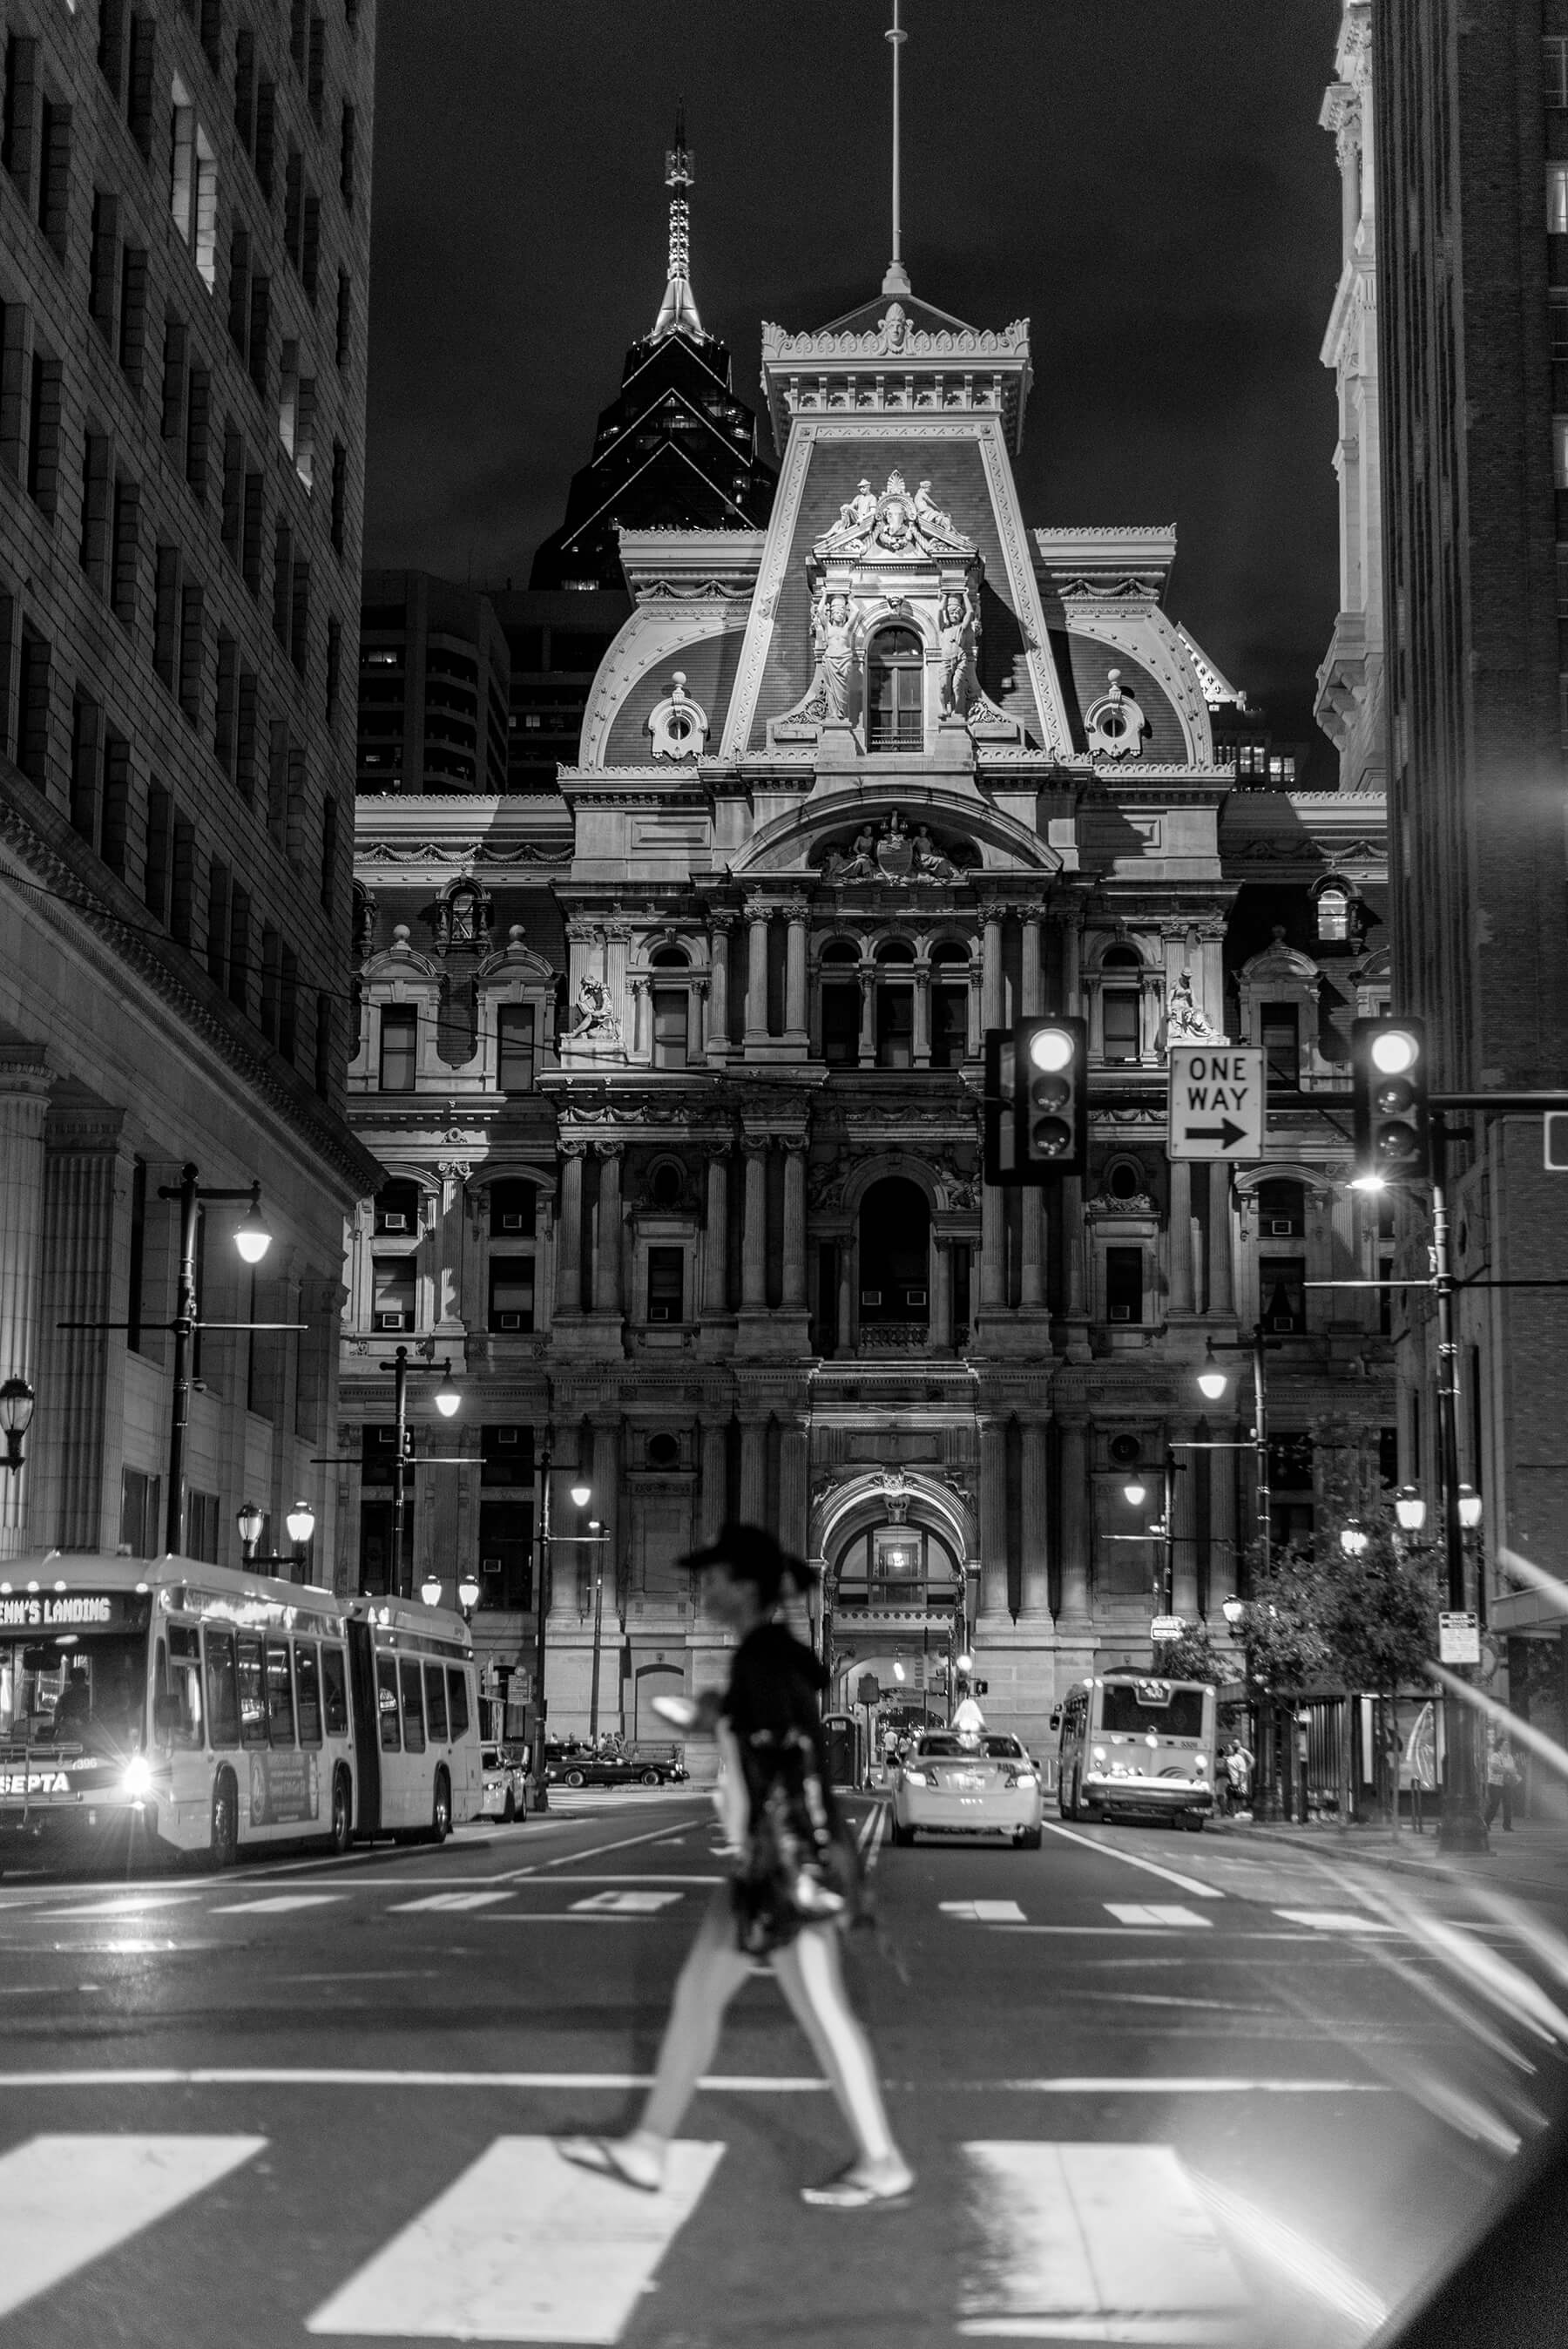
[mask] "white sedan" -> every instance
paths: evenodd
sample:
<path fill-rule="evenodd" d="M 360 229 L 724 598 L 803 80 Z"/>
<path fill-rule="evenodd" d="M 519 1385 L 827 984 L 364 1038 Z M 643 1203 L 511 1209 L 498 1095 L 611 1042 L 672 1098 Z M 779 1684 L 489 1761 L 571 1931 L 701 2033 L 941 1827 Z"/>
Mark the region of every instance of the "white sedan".
<path fill-rule="evenodd" d="M 488 1744 L 481 1748 L 481 1795 L 480 1816 L 510 1822 L 527 1814 L 526 1771 L 506 1756 L 499 1746 Z"/>
<path fill-rule="evenodd" d="M 1020 1742 L 1009 1734 L 950 1731 L 923 1733 L 893 1775 L 891 1840 L 897 1845 L 911 1845 L 921 1832 L 975 1837 L 999 1837 L 1020 1847 L 1039 1849 L 1042 1840 L 1042 1803 L 1039 1771 Z"/>

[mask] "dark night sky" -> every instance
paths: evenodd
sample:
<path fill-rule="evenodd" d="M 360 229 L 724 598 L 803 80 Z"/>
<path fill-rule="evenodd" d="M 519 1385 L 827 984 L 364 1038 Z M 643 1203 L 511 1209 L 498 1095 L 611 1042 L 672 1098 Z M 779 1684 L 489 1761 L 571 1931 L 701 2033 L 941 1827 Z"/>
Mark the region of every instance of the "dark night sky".
<path fill-rule="evenodd" d="M 981 327 L 1030 318 L 1035 378 L 1018 477 L 1030 523 L 1176 523 L 1180 547 L 1169 607 L 1286 733 L 1304 735 L 1337 597 L 1334 381 L 1317 357 L 1338 273 L 1339 192 L 1333 142 L 1315 119 L 1332 68 L 1338 0 L 905 0 L 903 251 L 915 293 Z M 871 0 L 384 0 L 378 12 L 366 563 L 524 585 L 533 546 L 561 519 L 569 474 L 588 457 L 596 412 L 614 393 L 626 345 L 651 326 L 665 276 L 664 153 L 683 92 L 694 150 L 693 280 L 705 326 L 730 343 L 738 390 L 758 407 L 758 321 L 816 326 L 878 290 L 889 249 L 889 6 Z M 1312 781 L 1332 785 L 1333 756 L 1321 738 Z"/>

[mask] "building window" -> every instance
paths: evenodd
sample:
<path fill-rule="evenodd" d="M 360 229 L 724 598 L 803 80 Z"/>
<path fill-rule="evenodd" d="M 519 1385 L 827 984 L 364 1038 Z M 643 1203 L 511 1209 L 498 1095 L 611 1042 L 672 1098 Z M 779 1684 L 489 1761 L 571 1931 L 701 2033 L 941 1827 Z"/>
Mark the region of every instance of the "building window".
<path fill-rule="evenodd" d="M 1260 1257 L 1259 1279 L 1261 1319 L 1266 1330 L 1288 1334 L 1305 1332 L 1305 1265 L 1303 1257 Z"/>
<path fill-rule="evenodd" d="M 1568 289 L 1553 289 L 1549 295 L 1549 327 L 1551 357 L 1557 362 L 1568 362 Z"/>
<path fill-rule="evenodd" d="M 1547 233 L 1554 235 L 1568 234 L 1568 164 L 1554 163 L 1547 165 L 1545 185 Z"/>
<path fill-rule="evenodd" d="M 495 1238 L 533 1237 L 536 1222 L 536 1186 L 531 1182 L 520 1179 L 509 1179 L 492 1183 L 489 1191 L 490 1237 Z"/>
<path fill-rule="evenodd" d="M 532 1510 L 531 1501 L 481 1499 L 480 1510 L 479 1555 L 481 1607 L 527 1611 L 532 1605 L 531 1550 L 532 1545 Z"/>
<path fill-rule="evenodd" d="M 1350 902 L 1348 894 L 1342 886 L 1332 885 L 1320 889 L 1316 900 L 1316 936 L 1321 943 L 1346 942 L 1350 936 Z"/>
<path fill-rule="evenodd" d="M 684 988 L 655 988 L 653 992 L 653 1064 L 655 1068 L 684 1069 L 688 1063 L 689 993 Z"/>
<path fill-rule="evenodd" d="M 416 1266 L 413 1252 L 393 1256 L 377 1257 L 373 1259 L 373 1318 L 375 1330 L 381 1331 L 410 1331 L 415 1328 Z"/>
<path fill-rule="evenodd" d="M 881 1068 L 907 1069 L 913 1065 L 913 986 L 882 984 L 878 986 L 876 1006 L 876 1063 Z"/>
<path fill-rule="evenodd" d="M 1568 38 L 1562 36 L 1548 36 L 1542 39 L 1542 78 L 1544 104 L 1548 110 L 1568 110 Z"/>
<path fill-rule="evenodd" d="M 1266 1241 L 1304 1238 L 1305 1226 L 1305 1189 L 1299 1182 L 1280 1178 L 1261 1183 L 1256 1195 L 1260 1236 Z"/>
<path fill-rule="evenodd" d="M 506 1092 L 527 1092 L 533 1089 L 535 1070 L 535 1009 L 532 1005 L 503 1004 L 497 1008 L 497 1089 Z"/>
<path fill-rule="evenodd" d="M 534 1330 L 534 1259 L 531 1255 L 492 1256 L 489 1274 L 489 1328 L 497 1333 L 521 1334 Z"/>
<path fill-rule="evenodd" d="M 379 1088 L 384 1092 L 414 1090 L 416 1076 L 418 1019 L 417 1010 L 387 1008 L 382 1010 Z"/>
<path fill-rule="evenodd" d="M 923 746 L 923 653 L 917 635 L 905 628 L 888 628 L 874 636 L 867 658 L 868 749 L 873 751 L 920 751 Z"/>
<path fill-rule="evenodd" d="M 1104 1058 L 1108 1062 L 1135 1062 L 1140 1058 L 1141 990 L 1133 988 L 1108 988 L 1102 993 Z"/>
<path fill-rule="evenodd" d="M 1558 491 L 1568 490 L 1568 415 L 1554 415 L 1552 419 L 1552 440 L 1554 485 Z"/>
<path fill-rule="evenodd" d="M 1300 1088 L 1300 1038 L 1298 1008 L 1294 1004 L 1264 1003 L 1261 1009 L 1261 1040 L 1265 1056 L 1266 1082 L 1271 1086 L 1291 1090 Z"/>
<path fill-rule="evenodd" d="M 1140 1324 L 1143 1319 L 1143 1250 L 1135 1247 L 1109 1247 L 1106 1252 L 1106 1288 L 1107 1319 L 1112 1322 Z"/>
<path fill-rule="evenodd" d="M 660 1246 L 649 1247 L 647 1262 L 647 1319 L 649 1322 L 681 1322 L 684 1319 L 684 1291 L 685 1251 L 679 1247 Z"/>
<path fill-rule="evenodd" d="M 374 1209 L 374 1228 L 377 1237 L 387 1233 L 408 1237 L 418 1233 L 419 1223 L 419 1187 L 411 1180 L 397 1180 L 385 1184 L 376 1196 Z"/>
<path fill-rule="evenodd" d="M 531 1486 L 534 1480 L 533 1430 L 530 1425 L 486 1423 L 480 1431 L 481 1486 Z"/>

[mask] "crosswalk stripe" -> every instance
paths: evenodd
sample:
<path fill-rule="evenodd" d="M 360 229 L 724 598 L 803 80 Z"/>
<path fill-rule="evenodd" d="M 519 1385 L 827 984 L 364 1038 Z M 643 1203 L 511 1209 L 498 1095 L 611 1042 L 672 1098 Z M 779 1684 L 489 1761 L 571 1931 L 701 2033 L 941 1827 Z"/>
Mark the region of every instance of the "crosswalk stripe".
<path fill-rule="evenodd" d="M 1181 1926 L 1212 1930 L 1212 1920 L 1186 1907 L 1176 1904 L 1150 1904 L 1109 1902 L 1104 1904 L 1108 1911 L 1125 1924 Z"/>
<path fill-rule="evenodd" d="M 256 2155 L 268 2141 L 258 2136 L 48 2134 L 38 2136 L 0 2157 L 0 2316 L 5 2315 L 163 2217 Z"/>
<path fill-rule="evenodd" d="M 1171 2147 L 1147 2144 L 974 2141 L 962 2147 L 969 2170 L 969 2209 L 977 2245 L 961 2273 L 958 2330 L 964 2336 L 1160 2343 L 1222 2342 L 1247 2308 L 1247 2297 L 1198 2193 Z"/>
<path fill-rule="evenodd" d="M 719 2142 L 673 2142 L 664 2191 L 645 2196 L 564 2162 L 549 2137 L 500 2137 L 456 2182 L 416 2217 L 306 2321 L 310 2334 L 614 2345 L 645 2292 L 665 2251 L 701 2198 L 725 2148 Z"/>
<path fill-rule="evenodd" d="M 1286 1921 L 1309 1926 L 1320 1931 L 1349 1933 L 1387 1933 L 1399 1930 L 1364 1912 L 1353 1911 L 1276 1909 L 1274 1913 Z"/>
<path fill-rule="evenodd" d="M 197 1900 L 201 1896 L 194 1891 L 154 1892 L 86 1901 L 57 1909 L 28 1910 L 26 1922 L 73 1920 L 77 1919 L 138 1918 L 153 1909 Z"/>
<path fill-rule="evenodd" d="M 215 1915 L 280 1913 L 327 1905 L 346 1899 L 348 1895 L 336 1893 L 301 1893 L 273 1895 L 215 1907 L 209 1913 Z"/>
<path fill-rule="evenodd" d="M 573 1913 L 606 1913 L 628 1915 L 650 1915 L 680 1900 L 685 1895 L 676 1891 L 624 1890 L 601 1892 L 571 1903 Z"/>
<path fill-rule="evenodd" d="M 413 1900 L 389 1904 L 387 1913 L 409 1913 L 418 1911 L 445 1911 L 474 1909 L 511 1899 L 511 1890 L 449 1891 L 423 1897 Z"/>
<path fill-rule="evenodd" d="M 942 1913 L 963 1920 L 993 1923 L 1026 1922 L 1024 1909 L 1013 1900 L 977 1899 L 970 1900 L 944 1901 L 939 1904 Z"/>

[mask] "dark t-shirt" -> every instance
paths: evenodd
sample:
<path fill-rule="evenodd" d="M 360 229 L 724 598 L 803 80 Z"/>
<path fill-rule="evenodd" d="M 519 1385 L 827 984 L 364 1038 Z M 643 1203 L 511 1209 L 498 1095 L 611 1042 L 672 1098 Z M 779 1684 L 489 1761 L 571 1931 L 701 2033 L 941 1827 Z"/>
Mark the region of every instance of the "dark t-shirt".
<path fill-rule="evenodd" d="M 769 1621 L 751 1631 L 736 1650 L 724 1711 L 747 1758 L 748 1781 L 756 1802 L 759 1780 L 769 1774 L 758 1766 L 770 1741 L 785 1742 L 792 1732 L 803 1733 L 813 1753 L 825 1802 L 831 1805 L 820 1701 L 828 1679 L 818 1658 L 781 1623 Z"/>

